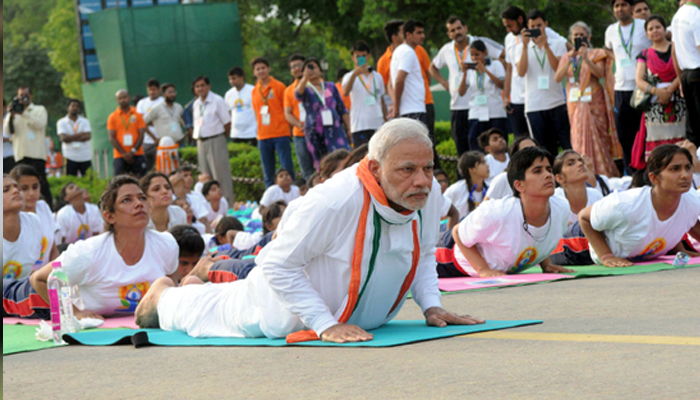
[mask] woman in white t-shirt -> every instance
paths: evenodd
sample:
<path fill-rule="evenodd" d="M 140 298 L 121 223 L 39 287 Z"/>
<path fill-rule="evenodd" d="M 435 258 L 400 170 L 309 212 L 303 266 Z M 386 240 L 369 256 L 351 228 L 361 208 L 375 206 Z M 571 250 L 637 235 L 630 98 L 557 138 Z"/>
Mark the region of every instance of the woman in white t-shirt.
<path fill-rule="evenodd" d="M 32 166 L 21 164 L 13 168 L 9 175 L 19 184 L 20 189 L 23 193 L 25 202 L 24 212 L 36 214 L 39 218 L 41 225 L 42 233 L 40 258 L 41 263 L 36 266 L 40 267 L 57 258 L 58 256 L 58 250 L 56 249 L 55 238 L 58 227 L 56 223 L 52 212 L 48 204 L 44 201 L 39 199 L 41 195 L 40 190 L 40 185 L 39 174 Z"/>
<path fill-rule="evenodd" d="M 466 69 L 458 90 L 460 96 L 464 96 L 468 90 L 470 108 L 469 117 L 469 145 L 472 150 L 480 149 L 478 137 L 481 133 L 491 128 L 498 128 L 504 132 L 508 131 L 507 116 L 503 106 L 502 93 L 505 76 L 505 70 L 503 64 L 499 61 L 493 61 L 489 56 L 485 44 L 480 40 L 476 40 L 469 45 L 469 51 L 473 62 L 472 67 Z"/>
<path fill-rule="evenodd" d="M 287 205 L 293 200 L 301 196 L 298 186 L 292 184 L 292 178 L 289 172 L 284 169 L 279 169 L 276 174 L 275 185 L 270 186 L 264 193 L 260 201 L 260 213 L 263 214 L 265 208 L 282 199 Z"/>
<path fill-rule="evenodd" d="M 572 150 L 565 150 L 556 157 L 553 166 L 553 172 L 555 179 L 559 185 L 555 190 L 555 195 L 565 198 L 569 203 L 571 211 L 569 218 L 569 225 L 578 222 L 578 213 L 582 210 L 592 205 L 599 200 L 603 199 L 603 195 L 598 191 L 587 186 L 587 181 L 589 173 L 584 160 L 578 153 Z"/>
<path fill-rule="evenodd" d="M 16 181 L 4 173 L 3 178 L 3 281 L 12 281 L 27 277 L 31 274 L 34 267 L 40 260 L 41 246 L 43 235 L 38 217 L 34 214 L 22 212 L 25 206 L 24 196 Z"/>
<path fill-rule="evenodd" d="M 465 218 L 452 232 L 456 244 L 454 251 L 454 271 L 438 270 L 440 276 L 457 276 L 492 277 L 521 272 L 540 263 L 543 271 L 549 273 L 570 272 L 570 270 L 553 264 L 549 259 L 549 255 L 556 247 L 567 227 L 570 210 L 566 200 L 554 195 L 554 180 L 551 170 L 552 155 L 542 148 L 527 148 L 515 154 L 510 163 L 507 172 L 514 196 L 486 202 Z"/>
<path fill-rule="evenodd" d="M 202 193 L 207 201 L 205 203 L 205 207 L 208 213 L 206 218 L 213 230 L 222 217 L 226 216 L 229 205 L 221 190 L 219 182 L 215 180 L 211 180 L 204 184 L 202 189 Z"/>
<path fill-rule="evenodd" d="M 162 232 L 168 231 L 172 227 L 179 225 L 187 224 L 187 213 L 180 207 L 173 205 L 173 193 L 171 184 L 167 176 L 161 173 L 153 172 L 142 178 L 140 182 L 142 187 L 148 198 L 150 210 L 150 220 L 147 227 Z"/>
<path fill-rule="evenodd" d="M 461 156 L 458 163 L 458 167 L 461 175 L 465 177 L 449 187 L 444 193 L 444 197 L 450 200 L 452 204 L 458 211 L 461 219 L 477 208 L 483 201 L 488 189 L 485 183 L 489 176 L 489 166 L 485 161 L 483 153 L 476 151 L 468 151 Z"/>
<path fill-rule="evenodd" d="M 146 195 L 134 178 L 122 175 L 112 178 L 101 198 L 100 202 L 107 233 L 72 244 L 56 261 L 61 263 L 71 285 L 77 285 L 86 309 L 81 311 L 74 307 L 76 318 L 101 318 L 105 316 L 133 314 L 138 304 L 155 280 L 166 275 L 178 280 L 178 245 L 172 235 L 145 228 L 149 221 L 149 207 Z M 18 295 L 24 293 L 29 298 L 37 293 L 44 302 L 44 307 L 48 306 L 47 280 L 53 265 L 48 265 L 18 284 L 31 285 L 29 290 L 17 290 Z M 29 315 L 16 314 L 22 317 L 47 317 L 48 309 L 36 306 Z"/>
<path fill-rule="evenodd" d="M 681 240 L 687 232 L 696 239 L 700 239 L 700 196 L 697 191 L 692 190 L 692 157 L 687 150 L 675 145 L 668 144 L 656 147 L 651 153 L 647 163 L 647 172 L 648 182 L 652 185 L 614 193 L 590 207 L 583 210 L 579 215 L 580 225 L 589 242 L 590 257 L 593 262 L 610 267 L 630 267 L 636 261 L 649 260 L 671 252 L 683 251 L 692 256 L 700 255 L 683 247 Z"/>

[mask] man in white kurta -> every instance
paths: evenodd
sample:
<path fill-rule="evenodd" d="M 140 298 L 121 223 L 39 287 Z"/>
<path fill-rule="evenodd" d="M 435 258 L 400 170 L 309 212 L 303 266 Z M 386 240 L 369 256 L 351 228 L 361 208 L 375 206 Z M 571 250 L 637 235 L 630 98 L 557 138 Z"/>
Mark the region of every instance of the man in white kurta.
<path fill-rule="evenodd" d="M 257 266 L 245 280 L 224 284 L 189 285 L 178 289 L 156 284 L 137 311 L 137 323 L 143 327 L 158 325 L 164 330 L 182 330 L 195 337 L 287 337 L 288 342 L 320 339 L 339 342 L 372 340 L 372 336 L 365 331 L 379 327 L 397 315 L 410 289 L 415 300 L 421 307 L 429 325 L 474 324 L 482 321 L 449 313 L 441 308 L 434 254 L 437 241 L 442 201 L 440 189 L 432 177 L 432 152 L 427 130 L 422 124 L 406 119 L 397 119 L 384 125 L 370 141 L 369 156 L 358 165 L 341 172 L 302 199 L 298 208 L 278 233 L 277 239 L 264 248 L 256 260 Z"/>

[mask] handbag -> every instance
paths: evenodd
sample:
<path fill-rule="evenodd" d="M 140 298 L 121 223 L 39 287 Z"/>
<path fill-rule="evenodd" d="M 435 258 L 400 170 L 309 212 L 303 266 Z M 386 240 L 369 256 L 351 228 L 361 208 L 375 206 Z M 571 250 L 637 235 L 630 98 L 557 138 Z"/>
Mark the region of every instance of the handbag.
<path fill-rule="evenodd" d="M 634 90 L 632 96 L 630 100 L 630 106 L 634 109 L 641 112 L 645 112 L 650 110 L 652 106 L 652 94 L 648 93 L 641 89 L 637 86 Z M 653 86 L 656 86 L 658 83 L 658 77 L 654 76 L 651 72 L 647 66 L 644 80 Z"/>

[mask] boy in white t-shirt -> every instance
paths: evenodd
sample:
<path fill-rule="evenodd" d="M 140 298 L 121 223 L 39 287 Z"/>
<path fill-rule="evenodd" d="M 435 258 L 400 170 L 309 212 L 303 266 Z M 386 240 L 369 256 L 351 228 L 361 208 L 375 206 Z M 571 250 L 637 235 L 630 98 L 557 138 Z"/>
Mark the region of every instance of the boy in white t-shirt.
<path fill-rule="evenodd" d="M 212 180 L 204 184 L 202 189 L 202 193 L 207 201 L 204 204 L 208 213 L 207 218 L 211 226 L 215 226 L 222 217 L 226 216 L 228 209 L 228 203 L 222 192 L 218 181 Z"/>
<path fill-rule="evenodd" d="M 494 177 L 506 170 L 510 159 L 508 153 L 507 137 L 503 130 L 496 128 L 492 128 L 480 134 L 478 139 L 479 145 L 487 154 L 485 157 L 485 161 L 488 165 L 490 174 L 486 181 L 486 185 L 489 186 Z"/>
<path fill-rule="evenodd" d="M 553 264 L 549 259 L 549 254 L 555 249 L 567 226 L 569 211 L 568 202 L 564 199 L 554 196 L 554 180 L 551 170 L 552 156 L 546 150 L 539 148 L 527 148 L 514 155 L 508 168 L 508 178 L 515 196 L 487 202 L 483 204 L 463 220 L 452 232 L 456 245 L 454 249 L 454 263 L 451 269 L 438 264 L 438 272 L 440 277 L 459 276 L 488 277 L 500 276 L 510 273 L 517 273 L 539 264 L 545 273 L 572 272 L 567 269 Z"/>
<path fill-rule="evenodd" d="M 275 181 L 275 185 L 270 186 L 264 193 L 260 201 L 260 205 L 259 212 L 262 214 L 267 207 L 280 200 L 284 201 L 287 204 L 299 197 L 300 197 L 300 191 L 298 187 L 292 184 L 292 178 L 288 171 L 284 169 L 279 169 L 276 174 Z"/>
<path fill-rule="evenodd" d="M 484 201 L 504 198 L 513 195 L 512 189 L 511 189 L 506 172 L 504 171 L 491 178 L 491 183 L 487 191 Z M 536 141 L 528 136 L 522 136 L 517 138 L 516 138 L 510 146 L 509 151 L 509 159 L 512 159 L 515 154 L 522 149 L 529 147 L 536 147 L 538 146 Z"/>
<path fill-rule="evenodd" d="M 3 223 L 4 227 L 3 238 L 3 281 L 21 279 L 30 275 L 36 263 L 40 260 L 43 234 L 39 218 L 34 214 L 22 212 L 25 207 L 24 195 L 15 180 L 5 175 L 3 179 Z"/>
<path fill-rule="evenodd" d="M 68 204 L 59 210 L 56 218 L 62 234 L 62 242 L 69 244 L 95 236 L 103 232 L 103 221 L 99 212 L 96 212 L 94 208 L 86 206 L 84 199 L 84 190 L 73 183 L 69 183 L 62 188 L 61 193 L 61 198 Z"/>

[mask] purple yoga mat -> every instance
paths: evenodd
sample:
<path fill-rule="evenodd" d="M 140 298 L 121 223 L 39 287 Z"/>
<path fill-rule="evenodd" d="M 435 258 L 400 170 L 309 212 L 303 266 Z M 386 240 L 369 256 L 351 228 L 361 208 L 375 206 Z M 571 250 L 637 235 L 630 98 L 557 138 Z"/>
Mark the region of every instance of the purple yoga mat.
<path fill-rule="evenodd" d="M 133 315 L 128 316 L 109 318 L 109 317 L 105 319 L 105 323 L 98 328 L 123 328 L 138 329 L 138 327 L 135 323 L 135 320 Z M 38 326 L 41 320 L 35 319 L 5 318 L 3 318 L 3 325 L 9 325 L 20 324 L 25 325 Z"/>
<path fill-rule="evenodd" d="M 439 279 L 439 290 L 447 292 L 460 291 L 505 286 L 524 284 L 573 278 L 573 276 L 562 274 L 541 273 L 537 274 L 527 274 L 507 275 L 490 278 L 443 278 Z"/>

